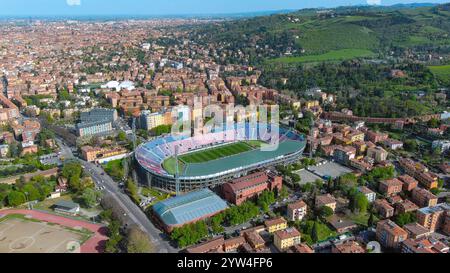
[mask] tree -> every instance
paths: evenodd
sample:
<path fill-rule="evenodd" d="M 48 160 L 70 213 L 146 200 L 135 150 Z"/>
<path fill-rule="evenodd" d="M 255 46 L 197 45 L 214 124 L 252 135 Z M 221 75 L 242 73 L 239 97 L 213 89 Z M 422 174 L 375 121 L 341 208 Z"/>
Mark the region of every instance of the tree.
<path fill-rule="evenodd" d="M 127 252 L 130 253 L 150 253 L 154 250 L 152 243 L 151 243 L 147 234 L 135 226 L 133 226 L 128 230 L 127 239 Z"/>
<path fill-rule="evenodd" d="M 353 210 L 356 211 L 356 210 L 360 211 L 358 212 L 363 214 L 367 212 L 367 209 L 369 205 L 369 202 L 367 198 L 363 193 L 359 192 L 355 194 L 353 198 Z"/>
<path fill-rule="evenodd" d="M 91 188 L 86 188 L 83 192 L 81 196 L 81 199 L 83 203 L 87 208 L 91 208 L 96 206 L 102 195 L 101 192 L 95 190 Z"/>
<path fill-rule="evenodd" d="M 416 221 L 416 217 L 414 213 L 409 212 L 407 213 L 398 214 L 395 218 L 395 222 L 401 227 L 402 227 L 407 224 L 412 223 Z"/>
<path fill-rule="evenodd" d="M 120 131 L 118 134 L 117 139 L 120 141 L 125 141 L 127 140 L 127 136 L 125 132 L 124 131 Z"/>
<path fill-rule="evenodd" d="M 334 214 L 333 210 L 330 207 L 326 206 L 322 206 L 319 210 L 319 215 L 324 218 L 328 217 Z"/>
<path fill-rule="evenodd" d="M 224 215 L 225 214 L 221 213 L 214 216 L 210 219 L 210 222 L 213 233 L 222 233 L 224 230 L 224 228 L 222 224 L 224 220 Z"/>
<path fill-rule="evenodd" d="M 416 140 L 414 139 L 407 139 L 406 141 L 405 139 L 404 146 L 405 150 L 406 150 L 410 152 L 416 152 L 417 150 L 418 145 Z"/>
<path fill-rule="evenodd" d="M 317 242 L 319 241 L 318 228 L 318 223 L 319 222 L 315 221 L 311 232 L 311 240 L 312 238 L 313 242 Z"/>
<path fill-rule="evenodd" d="M 374 224 L 374 214 L 372 210 L 370 213 L 370 215 L 368 219 L 368 227 L 372 227 Z"/>
<path fill-rule="evenodd" d="M 28 199 L 29 201 L 33 201 L 40 200 L 41 198 L 41 194 L 37 188 L 32 184 L 31 183 L 29 184 L 24 185 L 22 189 L 21 190 L 24 194 L 28 194 Z"/>
<path fill-rule="evenodd" d="M 25 203 L 26 201 L 26 197 L 24 193 L 17 191 L 11 191 L 8 195 L 7 197 L 8 205 L 12 207 L 16 207 Z"/>

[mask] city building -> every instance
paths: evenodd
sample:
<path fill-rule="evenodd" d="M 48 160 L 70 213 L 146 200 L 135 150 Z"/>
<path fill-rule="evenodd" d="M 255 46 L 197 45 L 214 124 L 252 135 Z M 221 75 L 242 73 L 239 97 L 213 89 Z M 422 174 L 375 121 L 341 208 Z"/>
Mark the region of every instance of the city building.
<path fill-rule="evenodd" d="M 417 187 L 419 182 L 409 175 L 405 174 L 406 175 L 399 176 L 398 178 L 403 184 L 403 191 L 407 191 L 409 192 L 413 190 L 413 189 Z"/>
<path fill-rule="evenodd" d="M 378 199 L 374 201 L 374 207 L 383 219 L 389 218 L 393 216 L 395 211 L 394 207 L 391 206 L 387 200 L 383 199 Z"/>
<path fill-rule="evenodd" d="M 121 147 L 116 147 L 104 148 L 87 146 L 83 146 L 81 149 L 83 159 L 89 162 L 97 162 L 101 164 L 114 160 L 117 160 L 125 158 L 128 154 L 128 152 L 125 148 Z"/>
<path fill-rule="evenodd" d="M 428 237 L 432 232 L 428 229 L 421 225 L 415 222 L 413 223 L 407 224 L 403 226 L 403 228 L 408 234 L 408 238 L 417 239 L 419 238 Z"/>
<path fill-rule="evenodd" d="M 450 140 L 436 140 L 432 142 L 432 149 L 438 149 L 441 153 L 445 153 L 446 151 L 450 150 Z"/>
<path fill-rule="evenodd" d="M 282 230 L 287 228 L 287 222 L 283 217 L 279 217 L 277 218 L 276 218 L 268 220 L 265 221 L 264 224 L 266 228 L 269 233 L 273 233 L 276 231 Z"/>
<path fill-rule="evenodd" d="M 259 195 L 263 192 L 267 190 L 272 190 L 276 189 L 280 191 L 282 186 L 282 177 L 270 175 L 265 172 L 258 172 L 239 178 L 235 179 L 230 182 L 224 184 L 222 187 L 223 196 L 227 201 L 236 205 L 240 205 L 247 200 Z"/>
<path fill-rule="evenodd" d="M 154 218 L 162 227 L 165 231 L 170 233 L 175 227 L 180 227 L 186 224 L 193 223 L 203 219 L 211 217 L 227 209 L 228 207 L 225 201 L 224 201 L 212 191 L 208 189 L 204 189 L 195 191 L 165 200 L 155 204 L 152 208 L 152 214 Z"/>
<path fill-rule="evenodd" d="M 302 221 L 305 216 L 306 216 L 307 212 L 307 204 L 302 200 L 292 203 L 287 205 L 287 218 L 291 221 Z"/>
<path fill-rule="evenodd" d="M 412 201 L 420 207 L 422 208 L 425 207 L 431 207 L 437 205 L 438 199 L 438 197 L 433 194 L 429 191 L 425 189 L 419 188 L 418 187 L 412 190 Z"/>
<path fill-rule="evenodd" d="M 113 129 L 112 123 L 108 121 L 101 120 L 101 121 L 81 123 L 77 124 L 77 133 L 79 137 L 89 137 L 97 135 L 101 135 L 111 133 Z"/>
<path fill-rule="evenodd" d="M 301 243 L 301 236 L 300 232 L 296 229 L 292 227 L 293 228 L 289 228 L 282 230 L 278 230 L 274 232 L 274 244 L 276 248 L 280 251 L 284 251 L 293 246 Z"/>
<path fill-rule="evenodd" d="M 336 162 L 347 165 L 348 163 L 349 165 L 350 160 L 355 158 L 356 154 L 356 150 L 354 147 L 348 146 L 337 146 L 335 150 L 334 149 L 333 157 Z"/>
<path fill-rule="evenodd" d="M 407 239 L 408 233 L 395 223 L 390 220 L 383 220 L 378 222 L 376 230 L 376 236 L 381 245 L 387 248 L 391 248 L 398 249 L 401 247 L 401 243 Z"/>
<path fill-rule="evenodd" d="M 367 199 L 370 203 L 374 202 L 376 199 L 376 193 L 365 186 L 360 186 L 362 187 L 358 187 L 358 191 L 365 195 Z"/>
<path fill-rule="evenodd" d="M 333 196 L 329 194 L 324 194 L 326 195 L 322 195 L 316 196 L 315 205 L 316 209 L 320 209 L 321 207 L 326 206 L 332 209 L 334 213 L 335 209 L 336 211 L 336 207 L 337 203 L 336 200 Z"/>
<path fill-rule="evenodd" d="M 140 117 L 140 127 L 145 130 L 149 131 L 154 128 L 162 125 L 166 125 L 166 121 L 165 116 L 163 113 L 157 113 L 159 112 L 152 113 L 149 111 L 142 111 Z"/>
<path fill-rule="evenodd" d="M 407 199 L 395 204 L 395 209 L 396 214 L 402 214 L 406 213 L 413 212 L 419 209 L 419 207 L 408 199 Z"/>
<path fill-rule="evenodd" d="M 390 179 L 382 181 L 380 181 L 379 186 L 379 191 L 386 196 L 392 196 L 397 194 L 401 192 L 403 187 L 403 184 L 399 179 L 395 178 L 394 179 Z"/>
<path fill-rule="evenodd" d="M 367 157 L 372 159 L 377 163 L 379 163 L 387 160 L 388 152 L 381 147 L 379 146 L 375 146 L 377 147 L 372 147 L 367 149 Z"/>
<path fill-rule="evenodd" d="M 348 241 L 341 243 L 336 243 L 332 245 L 331 252 L 334 253 L 339 253 L 346 254 L 351 253 L 349 254 L 360 253 L 365 253 L 366 251 L 358 242 L 351 240 L 352 241 Z"/>
<path fill-rule="evenodd" d="M 427 253 L 449 253 L 450 248 L 449 248 L 448 244 L 442 242 L 438 240 L 431 238 L 424 238 L 414 239 L 410 238 L 402 242 L 402 246 L 401 251 L 403 253 L 422 253 L 420 254 Z"/>
<path fill-rule="evenodd" d="M 442 203 L 432 207 L 427 207 L 419 209 L 416 214 L 417 218 L 417 223 L 421 225 L 429 230 L 434 232 L 435 230 L 442 229 L 443 232 L 450 235 L 450 205 L 446 203 Z"/>
<path fill-rule="evenodd" d="M 117 111 L 114 109 L 109 109 L 97 108 L 89 111 L 80 113 L 80 121 L 77 125 L 77 130 L 78 136 L 83 137 L 91 137 L 91 136 L 107 134 L 112 132 L 114 123 L 115 123 L 118 117 Z"/>

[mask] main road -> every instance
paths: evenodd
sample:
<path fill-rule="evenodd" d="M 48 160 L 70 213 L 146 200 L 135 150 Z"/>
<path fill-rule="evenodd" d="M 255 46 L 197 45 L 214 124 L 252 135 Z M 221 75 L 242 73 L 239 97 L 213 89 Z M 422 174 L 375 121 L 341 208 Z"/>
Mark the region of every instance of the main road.
<path fill-rule="evenodd" d="M 104 192 L 108 193 L 116 199 L 124 211 L 129 219 L 147 233 L 153 245 L 158 253 L 177 253 L 176 249 L 170 245 L 168 240 L 166 239 L 166 235 L 156 228 L 151 222 L 143 211 L 125 194 L 121 190 L 111 177 L 105 173 L 103 169 L 95 164 L 78 159 L 86 171 L 91 175 L 97 186 L 101 186 L 104 188 Z M 71 148 L 58 138 L 57 141 L 61 149 L 61 155 L 66 159 L 77 159 L 73 155 Z"/>

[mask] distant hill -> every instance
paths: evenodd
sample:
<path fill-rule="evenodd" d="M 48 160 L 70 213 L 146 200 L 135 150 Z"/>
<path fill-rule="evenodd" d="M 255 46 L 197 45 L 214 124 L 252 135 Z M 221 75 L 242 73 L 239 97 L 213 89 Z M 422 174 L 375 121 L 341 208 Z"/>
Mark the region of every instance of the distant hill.
<path fill-rule="evenodd" d="M 384 56 L 393 51 L 403 51 L 407 49 L 414 49 L 425 52 L 431 49 L 445 50 L 450 47 L 450 4 L 436 5 L 424 3 L 389 6 L 363 6 L 341 7 L 333 9 L 306 9 L 286 14 L 278 14 L 238 20 L 198 27 L 192 30 L 192 35 L 203 37 L 201 42 L 212 45 L 227 56 L 227 62 L 256 63 L 269 59 L 279 60 L 285 62 L 296 61 L 320 61 L 327 60 L 327 55 L 340 60 L 339 52 L 345 53 L 344 59 L 371 56 Z"/>

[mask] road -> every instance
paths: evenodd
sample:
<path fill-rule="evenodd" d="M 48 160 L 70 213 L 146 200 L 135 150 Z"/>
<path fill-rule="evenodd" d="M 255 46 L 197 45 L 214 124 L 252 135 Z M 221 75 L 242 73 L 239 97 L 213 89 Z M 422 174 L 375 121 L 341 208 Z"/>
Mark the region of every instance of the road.
<path fill-rule="evenodd" d="M 97 186 L 104 187 L 104 191 L 110 194 L 116 199 L 125 212 L 127 217 L 134 223 L 147 233 L 151 241 L 155 248 L 157 253 L 175 253 L 179 251 L 170 245 L 168 240 L 163 239 L 166 235 L 156 228 L 151 222 L 143 211 L 125 194 L 121 191 L 117 184 L 111 177 L 104 173 L 103 169 L 93 163 L 78 159 L 85 169 L 92 177 Z M 61 140 L 56 139 L 61 149 L 61 155 L 68 159 L 75 159 L 70 148 L 61 141 Z"/>

